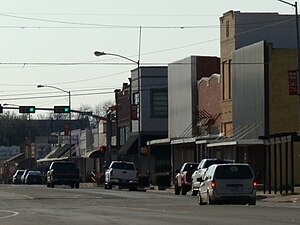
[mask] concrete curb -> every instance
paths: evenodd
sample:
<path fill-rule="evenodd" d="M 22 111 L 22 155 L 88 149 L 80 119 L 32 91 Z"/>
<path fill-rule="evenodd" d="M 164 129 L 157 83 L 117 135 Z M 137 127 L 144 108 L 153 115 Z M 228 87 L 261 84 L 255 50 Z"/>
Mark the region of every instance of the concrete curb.
<path fill-rule="evenodd" d="M 300 206 L 300 187 L 296 187 L 295 189 L 295 193 L 291 194 L 279 194 L 281 193 L 273 194 L 275 193 L 269 194 L 265 194 L 261 191 L 257 191 L 257 199 L 258 201 L 267 202 L 288 203 L 292 203 L 299 204 Z M 174 194 L 174 187 L 160 187 L 151 185 L 150 187 L 140 188 L 137 190 L 140 191 L 153 192 Z M 98 186 L 96 185 L 98 184 L 92 183 L 80 183 L 80 188 L 92 189 L 93 188 L 100 188 L 104 185 Z M 190 191 L 189 193 L 188 191 L 187 195 L 191 195 Z"/>

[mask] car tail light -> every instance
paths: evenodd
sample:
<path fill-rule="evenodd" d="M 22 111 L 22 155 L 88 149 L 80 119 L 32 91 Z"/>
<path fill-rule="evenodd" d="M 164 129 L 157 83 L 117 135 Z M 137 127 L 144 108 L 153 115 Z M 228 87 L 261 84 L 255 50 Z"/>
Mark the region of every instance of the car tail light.
<path fill-rule="evenodd" d="M 211 188 L 214 189 L 216 188 L 216 183 L 213 179 L 211 182 Z"/>
<path fill-rule="evenodd" d="M 257 186 L 257 182 L 255 181 L 253 181 L 253 187 L 256 188 Z"/>

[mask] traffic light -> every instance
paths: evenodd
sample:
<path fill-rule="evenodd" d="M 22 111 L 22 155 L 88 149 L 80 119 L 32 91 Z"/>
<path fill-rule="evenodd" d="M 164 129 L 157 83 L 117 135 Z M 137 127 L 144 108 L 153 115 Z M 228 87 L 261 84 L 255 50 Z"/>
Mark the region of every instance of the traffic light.
<path fill-rule="evenodd" d="M 106 149 L 106 146 L 100 146 L 99 150 L 101 153 L 105 153 Z"/>
<path fill-rule="evenodd" d="M 3 108 L 1 104 L 0 105 L 0 113 L 3 113 Z"/>
<path fill-rule="evenodd" d="M 19 113 L 35 113 L 35 106 L 19 106 Z"/>
<path fill-rule="evenodd" d="M 70 113 L 70 107 L 68 106 L 54 106 L 54 113 Z"/>

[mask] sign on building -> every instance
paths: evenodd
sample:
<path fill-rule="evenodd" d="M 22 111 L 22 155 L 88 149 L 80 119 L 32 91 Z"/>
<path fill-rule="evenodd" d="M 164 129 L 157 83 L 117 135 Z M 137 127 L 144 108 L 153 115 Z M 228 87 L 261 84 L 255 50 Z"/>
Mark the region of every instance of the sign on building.
<path fill-rule="evenodd" d="M 298 95 L 298 74 L 297 70 L 289 70 L 288 73 L 289 89 L 289 95 Z"/>

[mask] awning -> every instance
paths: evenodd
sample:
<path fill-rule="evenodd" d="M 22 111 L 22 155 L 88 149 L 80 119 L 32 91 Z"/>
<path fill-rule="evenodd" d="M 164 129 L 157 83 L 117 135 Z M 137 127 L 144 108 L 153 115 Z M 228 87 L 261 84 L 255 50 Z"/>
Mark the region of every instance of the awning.
<path fill-rule="evenodd" d="M 182 144 L 191 143 L 195 143 L 195 140 L 197 139 L 193 138 L 182 138 L 174 140 L 171 141 L 171 145 Z"/>
<path fill-rule="evenodd" d="M 218 142 L 207 144 L 207 147 L 217 147 L 224 146 L 228 146 L 232 145 L 230 146 L 237 145 L 235 146 L 252 145 L 262 145 L 264 144 L 263 140 L 257 139 L 242 139 L 244 140 L 228 141 Z"/>
<path fill-rule="evenodd" d="M 18 161 L 19 161 L 24 159 L 23 155 L 24 157 L 25 153 L 20 153 L 7 160 L 3 162 L 5 164 L 9 162 Z"/>
<path fill-rule="evenodd" d="M 62 146 L 57 148 L 53 151 L 52 151 L 45 157 L 36 161 L 39 163 L 46 162 L 58 161 L 59 160 L 64 160 L 68 159 L 70 146 L 69 144 L 66 144 Z M 71 145 L 72 149 L 72 155 L 74 150 L 75 149 L 74 144 Z"/>
<path fill-rule="evenodd" d="M 170 143 L 170 139 L 168 138 L 164 138 L 166 139 L 159 139 L 147 141 L 147 145 L 149 146 L 154 145 L 169 145 Z"/>
<path fill-rule="evenodd" d="M 118 152 L 118 155 L 126 155 L 127 153 L 130 149 L 135 143 L 136 142 L 138 137 L 137 135 L 132 135 L 134 136 L 130 136 L 126 143 L 122 146 Z"/>
<path fill-rule="evenodd" d="M 84 158 L 98 158 L 103 157 L 103 153 L 102 153 L 98 150 L 95 150 L 87 152 L 84 156 Z"/>

